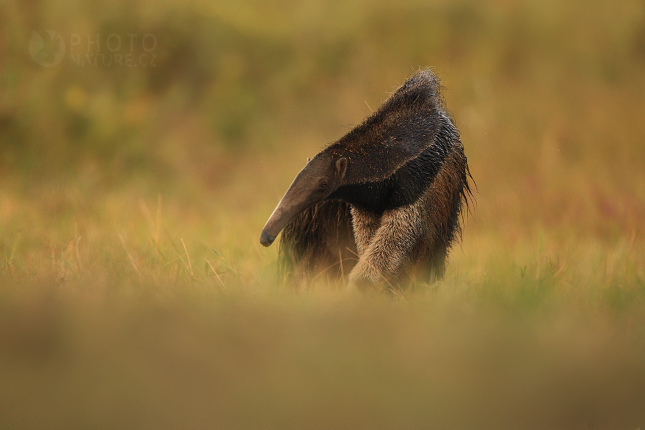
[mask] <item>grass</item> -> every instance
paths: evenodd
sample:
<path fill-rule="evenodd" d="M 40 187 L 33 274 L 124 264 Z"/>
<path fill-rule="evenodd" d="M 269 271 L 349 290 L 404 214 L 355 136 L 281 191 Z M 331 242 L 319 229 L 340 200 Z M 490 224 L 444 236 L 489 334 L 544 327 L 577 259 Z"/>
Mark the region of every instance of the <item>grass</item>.
<path fill-rule="evenodd" d="M 41 193 L 49 197 L 23 199 L 3 192 L 3 245 L 0 325 L 3 428 L 205 428 L 423 428 L 434 427 L 583 428 L 636 428 L 642 418 L 642 400 L 645 395 L 645 290 L 641 244 L 634 234 L 611 243 L 594 239 L 562 240 L 557 232 L 543 230 L 515 242 L 481 227 L 484 201 L 468 219 L 462 246 L 454 249 L 446 280 L 394 298 L 349 293 L 335 286 L 318 285 L 307 291 L 293 290 L 276 282 L 276 250 L 258 247 L 258 232 L 273 203 L 268 197 L 261 210 L 248 212 L 223 205 L 228 195 L 241 195 L 234 182 L 231 190 L 219 189 L 200 205 L 186 205 L 184 196 L 145 196 L 145 191 L 133 192 L 133 185 L 98 196 L 76 194 L 76 183 Z M 60 215 L 52 219 L 50 208 L 58 208 Z"/>
<path fill-rule="evenodd" d="M 0 405 L 0 428 L 491 428 L 634 429 L 645 426 L 645 173 L 645 103 L 645 12 L 642 3 L 471 1 L 389 4 L 385 2 L 241 2 L 228 6 L 195 2 L 99 2 L 83 5 L 66 0 L 50 0 L 33 7 L 13 1 L 0 4 Z M 337 285 L 316 284 L 304 292 L 278 283 L 276 247 L 261 248 L 258 233 L 305 159 L 349 130 L 419 66 L 433 66 L 443 80 L 446 101 L 459 127 L 477 189 L 471 215 L 466 215 L 463 242 L 452 250 L 445 280 L 392 297 L 354 294 Z M 68 61 L 49 69 L 40 68 L 26 55 L 32 31 L 51 27 L 69 41 L 70 34 L 154 34 L 158 41 L 156 69 L 81 68 Z"/>

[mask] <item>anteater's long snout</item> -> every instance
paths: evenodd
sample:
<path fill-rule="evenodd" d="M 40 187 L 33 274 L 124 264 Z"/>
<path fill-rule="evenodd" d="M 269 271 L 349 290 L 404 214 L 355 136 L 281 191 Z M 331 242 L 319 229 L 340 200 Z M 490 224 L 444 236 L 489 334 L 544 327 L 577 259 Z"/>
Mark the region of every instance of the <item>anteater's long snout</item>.
<path fill-rule="evenodd" d="M 268 233 L 266 229 L 262 231 L 260 238 L 260 242 L 263 246 L 267 247 L 269 246 L 275 241 L 276 237 L 275 235 Z"/>
<path fill-rule="evenodd" d="M 260 239 L 261 244 L 265 246 L 269 246 L 273 243 L 280 232 L 298 215 L 307 208 L 323 199 L 326 195 L 320 192 L 317 188 L 322 176 L 317 170 L 321 170 L 320 165 L 321 161 L 311 160 L 301 171 L 296 177 L 291 185 L 269 218 L 264 227 L 261 234 Z"/>
<path fill-rule="evenodd" d="M 268 247 L 273 243 L 278 235 L 286 225 L 299 211 L 297 206 L 290 204 L 290 199 L 285 195 L 272 214 L 266 223 L 261 233 L 260 242 L 263 246 Z"/>
<path fill-rule="evenodd" d="M 278 235 L 291 220 L 308 207 L 320 199 L 312 199 L 310 191 L 301 185 L 308 185 L 306 184 L 299 184 L 297 179 L 293 183 L 297 186 L 292 185 L 280 202 L 266 223 L 262 231 L 260 238 L 261 245 L 270 246 L 274 241 Z"/>

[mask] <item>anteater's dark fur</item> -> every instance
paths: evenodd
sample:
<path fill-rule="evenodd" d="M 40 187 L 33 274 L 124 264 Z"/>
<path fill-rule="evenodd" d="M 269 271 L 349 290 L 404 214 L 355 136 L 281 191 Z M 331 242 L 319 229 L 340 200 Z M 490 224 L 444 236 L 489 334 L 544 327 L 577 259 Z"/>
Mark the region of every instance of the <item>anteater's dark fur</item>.
<path fill-rule="evenodd" d="M 324 274 L 327 278 L 336 279 L 349 273 L 356 263 L 358 256 L 352 230 L 351 215 L 351 208 L 348 202 L 338 200 L 325 200 L 307 209 L 298 216 L 283 230 L 280 244 L 279 257 L 280 270 L 283 276 L 288 277 L 293 275 L 299 278 L 309 274 Z"/>
<path fill-rule="evenodd" d="M 334 277 L 351 272 L 350 281 L 368 280 L 373 283 L 385 282 L 391 285 L 409 277 L 420 275 L 426 280 L 443 276 L 448 251 L 461 234 L 460 215 L 472 196 L 469 184 L 470 174 L 458 131 L 444 106 L 437 78 L 431 72 L 423 70 L 414 75 L 401 87 L 372 115 L 341 139 L 323 150 L 319 155 L 328 153 L 331 158 L 346 157 L 350 165 L 343 183 L 326 199 L 307 209 L 295 218 L 283 231 L 280 249 L 281 266 L 284 273 L 317 275 L 323 272 Z"/>

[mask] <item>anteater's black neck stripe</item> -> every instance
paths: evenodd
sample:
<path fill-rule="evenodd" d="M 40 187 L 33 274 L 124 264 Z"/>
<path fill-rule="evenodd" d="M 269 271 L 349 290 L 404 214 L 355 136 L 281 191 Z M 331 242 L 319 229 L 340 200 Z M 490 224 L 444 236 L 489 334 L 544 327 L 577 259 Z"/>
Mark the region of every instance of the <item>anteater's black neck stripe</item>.
<path fill-rule="evenodd" d="M 374 213 L 380 214 L 387 210 L 410 204 L 417 200 L 435 178 L 451 149 L 453 142 L 458 136 L 455 128 L 447 117 L 441 114 L 441 127 L 433 143 L 418 156 L 405 164 L 389 177 L 380 181 L 345 185 L 338 188 L 329 198 L 344 200 L 358 207 Z"/>

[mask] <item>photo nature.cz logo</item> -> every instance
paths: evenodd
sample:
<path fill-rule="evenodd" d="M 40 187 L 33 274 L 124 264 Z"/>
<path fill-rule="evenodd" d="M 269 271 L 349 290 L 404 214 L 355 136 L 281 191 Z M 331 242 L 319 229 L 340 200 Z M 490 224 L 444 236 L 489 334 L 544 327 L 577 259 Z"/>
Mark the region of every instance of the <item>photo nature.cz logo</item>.
<path fill-rule="evenodd" d="M 41 31 L 33 31 L 29 44 L 29 52 L 33 60 L 38 64 L 44 67 L 52 67 L 58 65 L 62 60 L 65 54 L 66 46 L 62 36 L 53 30 L 45 30 Z"/>
<path fill-rule="evenodd" d="M 104 37 L 100 34 L 88 34 L 83 37 L 79 34 L 71 34 L 67 44 L 61 34 L 55 31 L 47 29 L 39 31 L 33 31 L 28 46 L 29 53 L 34 62 L 45 68 L 49 68 L 59 65 L 68 53 L 70 64 L 82 67 L 156 67 L 157 54 L 155 52 L 157 45 L 157 38 L 152 34 L 147 33 L 142 35 L 134 33 L 120 34 L 113 33 Z"/>

